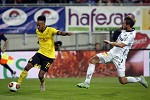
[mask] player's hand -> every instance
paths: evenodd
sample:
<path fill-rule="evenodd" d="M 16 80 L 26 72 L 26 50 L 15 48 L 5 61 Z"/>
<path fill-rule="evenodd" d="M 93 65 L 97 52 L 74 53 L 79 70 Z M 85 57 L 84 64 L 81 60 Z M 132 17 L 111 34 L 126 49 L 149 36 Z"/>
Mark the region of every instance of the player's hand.
<path fill-rule="evenodd" d="M 110 41 L 108 40 L 103 40 L 104 43 L 110 44 Z"/>
<path fill-rule="evenodd" d="M 2 49 L 2 53 L 4 53 L 6 51 L 6 47 L 3 47 Z"/>
<path fill-rule="evenodd" d="M 74 34 L 71 32 L 67 32 L 68 36 L 70 36 Z"/>

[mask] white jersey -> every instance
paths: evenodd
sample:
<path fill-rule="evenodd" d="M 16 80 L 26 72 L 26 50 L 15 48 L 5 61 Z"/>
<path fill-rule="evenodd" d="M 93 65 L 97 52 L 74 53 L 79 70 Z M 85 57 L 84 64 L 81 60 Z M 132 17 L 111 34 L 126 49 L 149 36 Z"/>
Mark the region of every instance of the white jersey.
<path fill-rule="evenodd" d="M 129 48 L 130 50 L 134 42 L 134 39 L 136 35 L 136 31 L 134 30 L 129 32 L 123 31 L 122 32 L 118 37 L 117 41 L 115 42 L 119 43 L 123 43 L 127 45 L 123 47 L 124 48 L 114 46 L 108 53 L 112 55 L 113 57 L 116 56 L 123 58 L 125 58 L 126 60 L 129 50 Z"/>

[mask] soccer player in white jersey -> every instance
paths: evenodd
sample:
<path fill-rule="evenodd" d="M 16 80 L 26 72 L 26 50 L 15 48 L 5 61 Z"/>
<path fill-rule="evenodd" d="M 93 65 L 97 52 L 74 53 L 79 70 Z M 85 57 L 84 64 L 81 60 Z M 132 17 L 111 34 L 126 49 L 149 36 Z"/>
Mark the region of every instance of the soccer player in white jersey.
<path fill-rule="evenodd" d="M 108 40 L 104 40 L 104 42 L 113 46 L 113 47 L 109 52 L 103 53 L 99 53 L 90 59 L 85 81 L 82 83 L 77 84 L 78 87 L 83 88 L 89 88 L 90 86 L 90 82 L 95 69 L 96 64 L 102 63 L 113 62 L 116 67 L 119 81 L 122 84 L 133 83 L 138 82 L 144 86 L 146 88 L 148 88 L 148 84 L 145 79 L 142 75 L 138 77 L 126 77 L 125 74 L 125 64 L 128 53 L 132 46 L 134 42 L 134 37 L 135 39 L 136 32 L 133 28 L 133 27 L 135 23 L 135 19 L 134 19 L 130 17 L 126 17 L 123 22 L 122 26 L 124 31 L 120 34 L 116 42 L 112 42 Z"/>

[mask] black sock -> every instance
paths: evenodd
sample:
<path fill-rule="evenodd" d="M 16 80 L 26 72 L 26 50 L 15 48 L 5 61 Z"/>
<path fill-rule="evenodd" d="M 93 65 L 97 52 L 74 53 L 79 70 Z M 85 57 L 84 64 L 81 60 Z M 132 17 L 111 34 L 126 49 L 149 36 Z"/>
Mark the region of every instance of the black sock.
<path fill-rule="evenodd" d="M 13 70 L 6 64 L 0 64 L 2 65 L 12 73 L 10 74 L 13 74 Z"/>

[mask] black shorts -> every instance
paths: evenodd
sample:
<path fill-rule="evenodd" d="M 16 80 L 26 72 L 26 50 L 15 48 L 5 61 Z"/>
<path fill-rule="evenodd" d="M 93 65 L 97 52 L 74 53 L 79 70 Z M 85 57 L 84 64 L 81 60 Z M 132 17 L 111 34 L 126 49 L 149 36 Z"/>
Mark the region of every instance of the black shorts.
<path fill-rule="evenodd" d="M 35 65 L 39 66 L 40 65 L 41 66 L 40 69 L 46 72 L 47 72 L 49 68 L 53 62 L 54 59 L 49 58 L 39 53 L 36 53 L 33 57 L 29 59 L 28 63 L 32 63 L 34 67 Z"/>

